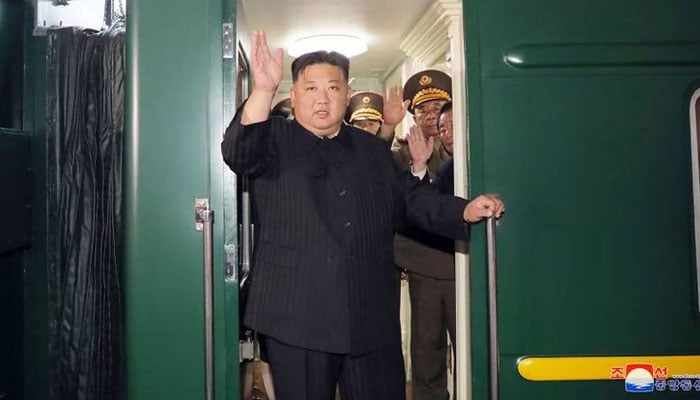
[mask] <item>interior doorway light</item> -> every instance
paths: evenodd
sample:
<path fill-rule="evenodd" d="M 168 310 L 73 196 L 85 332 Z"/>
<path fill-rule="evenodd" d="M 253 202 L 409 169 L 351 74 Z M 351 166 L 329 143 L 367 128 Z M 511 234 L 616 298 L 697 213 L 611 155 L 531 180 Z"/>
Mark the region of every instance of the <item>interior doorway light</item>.
<path fill-rule="evenodd" d="M 288 49 L 289 56 L 297 57 L 306 53 L 320 50 L 333 51 L 339 52 L 347 57 L 353 57 L 365 53 L 369 47 L 364 41 L 357 37 L 348 35 L 332 34 L 325 34 L 306 37 L 296 40 Z"/>

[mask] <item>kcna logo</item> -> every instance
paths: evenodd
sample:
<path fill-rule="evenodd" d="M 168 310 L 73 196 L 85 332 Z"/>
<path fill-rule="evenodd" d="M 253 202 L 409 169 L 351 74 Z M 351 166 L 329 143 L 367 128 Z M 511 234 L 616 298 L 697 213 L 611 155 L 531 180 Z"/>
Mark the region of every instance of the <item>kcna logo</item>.
<path fill-rule="evenodd" d="M 627 364 L 625 370 L 625 388 L 626 392 L 639 393 L 653 392 L 654 388 L 654 384 L 653 365 L 645 363 L 635 363 L 633 364 Z"/>

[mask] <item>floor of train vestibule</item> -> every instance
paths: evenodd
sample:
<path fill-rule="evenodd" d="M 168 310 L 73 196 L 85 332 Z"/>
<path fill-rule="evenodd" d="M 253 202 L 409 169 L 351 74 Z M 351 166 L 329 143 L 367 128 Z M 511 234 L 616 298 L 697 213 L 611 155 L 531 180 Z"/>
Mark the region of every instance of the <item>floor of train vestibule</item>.
<path fill-rule="evenodd" d="M 244 400 L 270 400 L 274 399 L 274 395 L 265 389 L 272 383 L 269 380 L 269 376 L 265 377 L 264 368 L 261 363 L 250 369 L 251 373 L 246 375 L 242 382 L 245 388 L 247 384 L 250 390 L 244 390 L 242 398 Z M 406 400 L 412 400 L 412 385 L 409 380 L 406 384 Z M 343 400 L 338 392 L 336 395 L 336 400 Z"/>

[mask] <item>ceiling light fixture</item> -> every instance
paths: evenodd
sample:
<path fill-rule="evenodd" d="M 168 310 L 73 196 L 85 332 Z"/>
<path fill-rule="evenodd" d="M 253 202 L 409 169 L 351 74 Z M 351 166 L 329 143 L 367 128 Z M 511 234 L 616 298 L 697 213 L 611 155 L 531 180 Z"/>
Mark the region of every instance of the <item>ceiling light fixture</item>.
<path fill-rule="evenodd" d="M 288 54 L 294 57 L 307 53 L 320 50 L 333 51 L 339 52 L 347 57 L 353 57 L 365 53 L 369 47 L 364 41 L 357 37 L 348 35 L 332 34 L 325 34 L 306 37 L 296 40 L 288 49 Z"/>

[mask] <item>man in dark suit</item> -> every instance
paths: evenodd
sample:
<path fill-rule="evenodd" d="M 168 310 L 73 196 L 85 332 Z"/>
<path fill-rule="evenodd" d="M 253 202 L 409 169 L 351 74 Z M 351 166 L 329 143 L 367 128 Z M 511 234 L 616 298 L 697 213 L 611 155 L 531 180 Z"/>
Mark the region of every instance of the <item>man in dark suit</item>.
<path fill-rule="evenodd" d="M 450 101 L 441 106 L 438 122 L 438 128 L 441 142 L 444 148 L 451 154 L 453 154 L 454 137 L 453 124 L 453 119 L 452 102 Z M 435 179 L 431 184 L 442 194 L 454 194 L 454 159 L 451 158 L 440 165 Z"/>
<path fill-rule="evenodd" d="M 342 123 L 349 99 L 348 76 L 349 60 L 338 53 L 321 51 L 300 56 L 292 64 L 293 87 L 290 91 L 295 117 L 292 121 L 269 116 L 271 102 L 282 79 L 282 51 L 270 52 L 263 32 L 254 32 L 252 40 L 253 91 L 226 131 L 222 149 L 225 161 L 234 172 L 250 176 L 254 183 L 253 201 L 257 220 L 253 268 L 244 322 L 264 337 L 278 399 L 332 400 L 338 383 L 343 399 L 363 399 L 404 400 L 405 394 L 399 323 L 399 280 L 393 265 L 392 242 L 395 224 L 406 216 L 416 225 L 453 237 L 465 238 L 464 222 L 475 223 L 488 216 L 499 217 L 504 205 L 496 196 L 482 195 L 470 202 L 450 196 L 440 196 L 427 185 L 409 173 L 396 174 L 386 144 L 374 136 Z"/>

